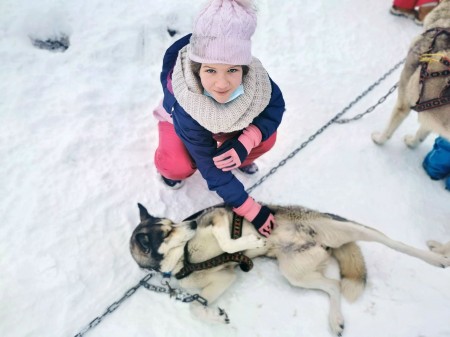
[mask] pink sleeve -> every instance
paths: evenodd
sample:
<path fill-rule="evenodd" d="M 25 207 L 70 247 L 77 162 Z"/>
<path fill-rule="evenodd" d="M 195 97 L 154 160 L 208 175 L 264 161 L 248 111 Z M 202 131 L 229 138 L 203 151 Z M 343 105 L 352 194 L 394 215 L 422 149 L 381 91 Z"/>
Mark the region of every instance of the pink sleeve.
<path fill-rule="evenodd" d="M 238 137 L 238 139 L 243 145 L 246 149 L 248 154 L 254 148 L 260 144 L 262 139 L 262 134 L 258 127 L 252 124 L 251 124 L 246 128 L 244 129 L 242 134 Z"/>

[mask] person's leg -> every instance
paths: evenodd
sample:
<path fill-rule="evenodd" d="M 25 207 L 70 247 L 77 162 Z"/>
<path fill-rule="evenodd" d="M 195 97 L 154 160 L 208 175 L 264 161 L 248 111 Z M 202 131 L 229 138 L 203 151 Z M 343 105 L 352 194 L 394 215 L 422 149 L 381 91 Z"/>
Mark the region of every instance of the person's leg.
<path fill-rule="evenodd" d="M 393 2 L 393 6 L 398 8 L 405 9 L 414 9 L 417 5 L 417 0 L 394 0 Z"/>
<path fill-rule="evenodd" d="M 168 122 L 158 122 L 159 140 L 159 144 L 154 157 L 155 166 L 160 174 L 164 177 L 173 180 L 182 180 L 187 178 L 193 174 L 196 170 L 196 166 L 183 143 L 176 133 L 173 125 Z"/>
<path fill-rule="evenodd" d="M 433 6 L 433 7 L 437 5 L 438 3 L 438 1 L 436 0 L 420 0 L 416 1 L 416 6 L 420 7 L 425 5 L 426 6 Z"/>

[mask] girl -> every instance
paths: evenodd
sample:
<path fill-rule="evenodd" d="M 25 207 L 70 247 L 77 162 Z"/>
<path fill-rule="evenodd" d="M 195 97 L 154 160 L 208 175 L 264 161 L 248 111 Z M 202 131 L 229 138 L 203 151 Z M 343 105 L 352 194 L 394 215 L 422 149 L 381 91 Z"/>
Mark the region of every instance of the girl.
<path fill-rule="evenodd" d="M 251 39 L 256 27 L 256 14 L 250 1 L 238 0 L 212 0 L 200 14 L 195 21 L 193 33 L 178 40 L 167 50 L 163 60 L 161 78 L 164 94 L 163 102 L 154 112 L 159 120 L 159 145 L 155 155 L 155 165 L 166 185 L 173 188 L 180 188 L 185 178 L 190 176 L 198 169 L 208 185 L 209 189 L 216 192 L 238 214 L 249 220 L 262 235 L 268 236 L 274 226 L 274 218 L 268 208 L 259 204 L 247 194 L 242 183 L 230 171 L 238 167 L 243 172 L 251 174 L 257 171 L 254 160 L 271 149 L 276 141 L 276 132 L 286 108 L 280 89 L 270 78 L 259 60 L 251 55 Z"/>

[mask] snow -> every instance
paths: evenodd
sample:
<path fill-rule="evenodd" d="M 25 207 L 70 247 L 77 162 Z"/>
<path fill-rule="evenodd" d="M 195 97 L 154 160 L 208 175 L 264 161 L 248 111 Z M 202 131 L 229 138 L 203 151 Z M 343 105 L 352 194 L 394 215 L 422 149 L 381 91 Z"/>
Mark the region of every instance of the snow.
<path fill-rule="evenodd" d="M 207 188 L 198 172 L 178 191 L 167 190 L 160 181 L 152 161 L 158 138 L 152 110 L 161 97 L 159 75 L 163 53 L 170 44 L 190 31 L 193 20 L 203 2 L 182 0 L 117 0 L 63 1 L 1 0 L 0 9 L 0 209 L 2 220 L 0 232 L 0 335 L 9 337 L 74 336 L 147 275 L 134 262 L 127 247 L 130 234 L 139 221 L 137 202 L 144 204 L 152 214 L 179 220 L 203 208 L 222 201 Z M 260 174 L 253 177 L 239 176 L 249 188 L 405 56 L 411 39 L 422 31 L 412 21 L 388 15 L 389 1 L 280 1 L 258 0 L 258 27 L 253 40 L 253 51 L 283 91 L 287 107 L 274 149 L 259 160 Z M 450 195 L 442 181 L 429 180 L 420 163 L 432 146 L 434 135 L 413 151 L 403 144 L 403 135 L 415 132 L 417 125 L 415 112 L 384 147 L 375 146 L 369 134 L 384 127 L 395 101 L 395 93 L 373 112 L 358 121 L 343 125 L 332 125 L 252 192 L 255 199 L 276 204 L 298 204 L 346 217 L 381 230 L 391 237 L 425 249 L 425 240 L 450 241 Z M 239 273 L 237 282 L 216 303 L 230 314 L 231 325 L 222 326 L 201 322 L 190 316 L 188 305 L 142 287 L 85 336 L 219 336 L 331 336 L 327 321 L 328 299 L 324 293 L 291 287 L 278 272 L 275 261 L 260 259 L 250 273 Z M 373 243 L 361 243 L 369 272 L 366 293 L 357 302 L 341 304 L 346 321 L 344 336 L 450 337 L 450 273 Z M 343 116 L 351 117 L 375 104 L 398 79 L 401 70 L 397 70 Z M 70 46 L 65 53 L 36 49 L 29 39 L 45 39 L 63 35 L 69 36 Z M 167 27 L 179 31 L 173 38 L 167 33 Z M 336 266 L 330 267 L 329 275 L 337 277 Z"/>

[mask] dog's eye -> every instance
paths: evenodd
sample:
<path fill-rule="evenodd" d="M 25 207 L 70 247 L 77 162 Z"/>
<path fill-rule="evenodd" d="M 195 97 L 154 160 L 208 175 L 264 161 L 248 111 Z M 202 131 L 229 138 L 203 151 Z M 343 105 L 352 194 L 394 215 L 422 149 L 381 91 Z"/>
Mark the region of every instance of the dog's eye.
<path fill-rule="evenodd" d="M 149 253 L 151 249 L 150 243 L 150 239 L 149 235 L 145 234 L 139 234 L 136 236 L 136 240 L 141 250 L 145 253 Z"/>

